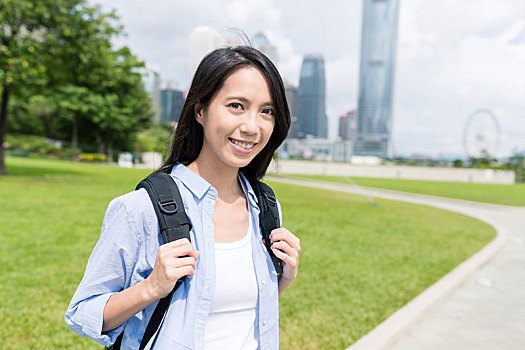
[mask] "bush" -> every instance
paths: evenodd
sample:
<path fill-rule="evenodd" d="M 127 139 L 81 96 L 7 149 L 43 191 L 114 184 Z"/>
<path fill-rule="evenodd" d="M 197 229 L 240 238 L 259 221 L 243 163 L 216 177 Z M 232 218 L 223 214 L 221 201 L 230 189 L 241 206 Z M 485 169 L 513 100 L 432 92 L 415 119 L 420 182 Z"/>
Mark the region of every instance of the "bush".
<path fill-rule="evenodd" d="M 137 134 L 134 143 L 133 147 L 133 151 L 137 153 L 148 152 L 157 152 L 162 154 L 164 159 L 166 157 L 169 151 L 170 143 L 170 137 L 173 129 L 173 125 L 166 123 L 160 123 L 156 124 L 152 124 L 149 128 L 142 131 Z"/>
<path fill-rule="evenodd" d="M 106 154 L 96 153 L 82 153 L 78 156 L 78 160 L 86 162 L 97 163 L 106 162 L 107 160 L 107 156 Z"/>
<path fill-rule="evenodd" d="M 58 155 L 61 151 L 61 147 L 55 144 L 54 142 L 43 137 L 28 135 L 6 135 L 7 149 L 10 153 L 14 154 L 23 153 L 29 152 L 30 154 L 45 155 Z"/>

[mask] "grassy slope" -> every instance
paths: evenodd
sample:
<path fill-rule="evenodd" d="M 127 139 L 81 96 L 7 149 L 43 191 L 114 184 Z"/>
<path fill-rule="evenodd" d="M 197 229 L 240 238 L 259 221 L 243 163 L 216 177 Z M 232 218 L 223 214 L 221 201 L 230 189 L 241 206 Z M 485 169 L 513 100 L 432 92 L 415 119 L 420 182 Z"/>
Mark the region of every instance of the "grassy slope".
<path fill-rule="evenodd" d="M 471 183 L 449 182 L 426 181 L 370 178 L 335 176 L 309 175 L 287 175 L 285 176 L 307 179 L 335 182 L 349 184 L 357 183 L 358 185 L 406 192 L 416 193 L 467 200 L 506 205 L 521 206 L 525 206 L 525 184 L 504 185 Z"/>
<path fill-rule="evenodd" d="M 283 206 L 285 226 L 301 237 L 303 249 L 299 278 L 281 298 L 281 348 L 286 349 L 338 349 L 348 346 L 455 266 L 478 250 L 494 236 L 493 229 L 479 221 L 456 214 L 421 206 L 380 200 L 380 207 L 371 207 L 362 197 L 275 183 L 274 187 Z M 99 344 L 77 337 L 67 329 L 63 320 L 65 309 L 82 276 L 87 259 L 98 237 L 103 214 L 110 199 L 130 190 L 149 171 L 142 171 L 47 160 L 7 158 L 11 177 L 0 179 L 0 289 L 0 342 L 5 349 L 101 349 Z"/>

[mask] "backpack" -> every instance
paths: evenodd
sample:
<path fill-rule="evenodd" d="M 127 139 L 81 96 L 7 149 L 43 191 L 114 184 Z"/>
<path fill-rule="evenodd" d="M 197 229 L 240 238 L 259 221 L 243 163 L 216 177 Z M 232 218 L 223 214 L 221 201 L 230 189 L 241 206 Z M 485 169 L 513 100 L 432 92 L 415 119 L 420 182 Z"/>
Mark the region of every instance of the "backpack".
<path fill-rule="evenodd" d="M 137 185 L 136 189 L 145 188 L 151 200 L 158 220 L 160 233 L 165 244 L 178 239 L 186 238 L 191 241 L 189 233 L 192 227 L 190 222 L 184 210 L 184 205 L 176 183 L 168 173 L 155 173 L 143 180 Z M 269 186 L 259 181 L 249 181 L 258 199 L 260 225 L 262 236 L 278 276 L 283 271 L 280 261 L 272 251 L 269 236 L 273 229 L 280 227 L 280 219 L 275 194 Z M 186 275 L 176 282 L 172 291 L 165 297 L 160 299 L 148 323 L 140 345 L 139 350 L 143 350 L 158 331 L 170 304 L 173 292 L 184 282 Z M 106 350 L 120 350 L 123 335 L 123 331 L 112 346 L 106 348 Z M 156 335 L 151 346 L 152 349 L 156 340 Z"/>

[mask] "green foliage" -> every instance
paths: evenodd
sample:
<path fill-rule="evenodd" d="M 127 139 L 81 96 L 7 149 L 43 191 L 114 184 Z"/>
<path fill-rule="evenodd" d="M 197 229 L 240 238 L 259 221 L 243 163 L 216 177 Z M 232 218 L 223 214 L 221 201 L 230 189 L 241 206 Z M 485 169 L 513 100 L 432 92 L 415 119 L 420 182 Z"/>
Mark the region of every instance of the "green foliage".
<path fill-rule="evenodd" d="M 460 159 L 455 159 L 453 162 L 453 167 L 458 168 L 464 167 L 463 166 L 463 161 Z"/>
<path fill-rule="evenodd" d="M 458 214 L 422 206 L 382 200 L 379 207 L 372 207 L 360 196 L 275 183 L 273 187 L 282 205 L 284 225 L 301 238 L 302 251 L 299 277 L 280 298 L 280 349 L 343 349 L 362 336 L 446 273 L 477 251 L 494 237 L 494 230 L 484 223 Z M 65 326 L 63 314 L 82 277 L 87 260 L 98 238 L 105 209 L 112 198 L 130 191 L 149 171 L 44 159 L 8 158 L 12 177 L 0 180 L 0 264 L 2 268 L 0 281 L 0 338 L 5 349 L 99 349 L 100 345 L 88 339 L 78 337 Z"/>
<path fill-rule="evenodd" d="M 162 154 L 164 159 L 165 159 L 169 152 L 171 143 L 170 140 L 173 130 L 173 126 L 168 123 L 154 123 L 148 128 L 138 133 L 134 142 L 133 148 L 135 152 L 158 152 Z"/>
<path fill-rule="evenodd" d="M 292 177 L 351 184 L 354 182 L 360 186 L 373 187 L 406 192 L 423 194 L 467 200 L 506 205 L 521 206 L 525 206 L 525 184 L 506 185 L 454 182 L 423 181 L 419 180 L 407 180 L 352 177 L 350 181 L 347 177 L 337 176 L 305 175 L 294 174 L 289 176 Z"/>
<path fill-rule="evenodd" d="M 29 135 L 20 135 L 12 136 L 8 135 L 6 139 L 7 145 L 7 150 L 24 150 L 29 152 L 33 154 L 44 155 L 59 155 L 63 150 L 59 147 L 49 140 L 39 136 Z"/>
<path fill-rule="evenodd" d="M 525 157 L 523 153 L 517 153 L 517 152 L 512 156 L 510 157 L 506 166 L 510 169 L 514 171 L 516 175 L 516 182 L 522 183 L 525 182 Z"/>
<path fill-rule="evenodd" d="M 81 153 L 78 159 L 81 161 L 93 163 L 97 163 L 106 162 L 107 160 L 107 156 L 106 154 L 96 153 Z"/>
<path fill-rule="evenodd" d="M 37 113 L 32 113 L 33 106 L 28 103 L 26 99 L 21 99 L 13 96 L 9 105 L 9 115 L 11 116 L 6 122 L 6 129 L 8 133 L 15 134 L 43 135 L 45 131 L 42 120 Z"/>
<path fill-rule="evenodd" d="M 3 141 L 6 128 L 7 110 L 18 118 L 8 123 L 7 128 L 14 133 L 29 133 L 64 138 L 64 131 L 71 140 L 73 148 L 77 147 L 82 127 L 82 134 L 91 136 L 86 140 L 92 145 L 96 143 L 111 156 L 114 144 L 128 146 L 132 138 L 130 134 L 146 126 L 152 113 L 149 99 L 143 87 L 140 76 L 136 69 L 144 65 L 126 47 L 116 50 L 112 49 L 111 40 L 123 30 L 114 12 L 103 12 L 100 5 L 91 5 L 85 0 L 44 0 L 36 2 L 27 0 L 0 0 L 0 89 L 2 106 L 8 106 L 11 95 L 18 102 L 10 109 L 0 109 L 0 145 Z M 3 153 L 0 148 L 0 173 L 3 173 Z"/>

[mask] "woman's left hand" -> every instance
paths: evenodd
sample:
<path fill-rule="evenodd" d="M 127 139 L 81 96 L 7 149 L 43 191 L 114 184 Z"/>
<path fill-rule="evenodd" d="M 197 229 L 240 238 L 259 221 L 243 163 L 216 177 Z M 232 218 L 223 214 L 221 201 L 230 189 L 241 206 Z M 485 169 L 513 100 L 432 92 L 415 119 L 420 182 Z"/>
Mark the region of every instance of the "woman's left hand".
<path fill-rule="evenodd" d="M 296 277 L 298 272 L 299 259 L 301 248 L 300 243 L 300 239 L 284 227 L 281 227 L 273 230 L 270 235 L 270 239 L 272 243 L 272 250 L 278 259 L 279 258 L 282 262 L 283 270 L 280 279 L 288 281 L 287 285 L 293 281 Z"/>

